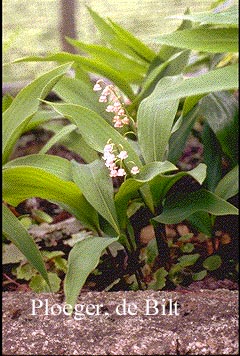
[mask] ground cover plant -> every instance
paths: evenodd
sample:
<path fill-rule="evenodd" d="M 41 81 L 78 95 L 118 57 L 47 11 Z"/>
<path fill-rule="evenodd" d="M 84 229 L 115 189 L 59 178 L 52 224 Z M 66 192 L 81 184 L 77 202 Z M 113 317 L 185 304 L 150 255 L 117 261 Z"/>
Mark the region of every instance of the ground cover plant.
<path fill-rule="evenodd" d="M 27 259 L 30 264 L 15 271 L 17 276 L 27 276 L 36 290 L 59 290 L 61 280 L 57 274 L 65 273 L 64 290 L 67 303 L 74 305 L 80 291 L 91 273 L 105 275 L 107 266 L 114 278 L 108 280 L 107 291 L 122 280 L 127 281 L 131 288 L 145 288 L 162 289 L 169 283 L 176 285 L 187 279 L 201 280 L 211 271 L 217 270 L 223 263 L 214 243 L 217 217 L 237 215 L 239 210 L 227 200 L 237 196 L 238 159 L 237 154 L 237 100 L 236 96 L 237 80 L 237 6 L 232 6 L 226 9 L 191 15 L 189 11 L 182 15 L 183 23 L 176 32 L 157 37 L 155 41 L 159 46 L 159 52 L 154 51 L 113 21 L 104 19 L 91 9 L 89 11 L 101 35 L 102 44 L 88 44 L 71 39 L 67 40 L 86 54 L 84 56 L 61 52 L 42 57 L 28 57 L 19 61 L 58 61 L 59 66 L 39 77 L 21 91 L 14 99 L 8 96 L 4 98 L 3 112 L 3 230 L 5 242 L 12 241 Z M 76 236 L 66 262 L 63 251 L 41 251 L 24 226 L 33 222 L 16 216 L 14 208 L 27 199 L 36 197 L 45 199 L 57 204 L 77 219 L 85 228 L 84 232 Z M 54 123 L 55 133 L 38 154 L 12 159 L 12 154 L 17 141 L 23 134 L 40 126 L 48 128 Z M 179 169 L 178 164 L 188 138 L 196 123 L 201 127 L 201 138 L 204 149 L 203 162 L 188 170 Z M 197 251 L 193 233 L 184 234 L 176 240 L 166 238 L 166 226 L 180 223 L 185 221 L 215 247 L 205 256 Z M 82 157 L 84 163 L 50 155 L 49 150 L 56 142 L 61 142 Z M 151 227 L 153 238 L 142 248 L 139 233 L 144 226 Z M 113 272 L 117 267 L 114 256 L 123 253 L 124 261 L 117 277 Z M 39 210 L 34 212 L 36 220 L 51 223 L 51 218 Z M 61 100 L 56 103 L 45 99 L 52 89 Z M 184 192 L 177 187 L 184 181 Z M 70 68 L 74 70 L 74 77 L 68 75 Z M 34 274 L 31 265 L 40 273 Z"/>

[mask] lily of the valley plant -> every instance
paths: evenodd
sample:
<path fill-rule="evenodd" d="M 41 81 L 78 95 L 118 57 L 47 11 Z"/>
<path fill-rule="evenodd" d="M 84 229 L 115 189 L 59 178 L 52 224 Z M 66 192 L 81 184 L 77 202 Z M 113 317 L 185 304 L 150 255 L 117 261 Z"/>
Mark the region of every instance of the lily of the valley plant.
<path fill-rule="evenodd" d="M 237 208 L 226 200 L 237 194 L 236 178 L 237 174 L 237 164 L 234 144 L 237 106 L 233 93 L 237 86 L 237 25 L 235 19 L 236 7 L 231 7 L 222 15 L 211 12 L 191 15 L 187 12 L 182 17 L 184 21 L 179 29 L 173 33 L 155 39 L 160 48 L 155 52 L 127 31 L 112 21 L 106 21 L 89 9 L 105 45 L 86 44 L 69 38 L 70 43 L 85 52 L 86 56 L 63 53 L 52 54 L 45 57 L 29 57 L 24 61 L 58 61 L 61 65 L 39 77 L 21 91 L 8 105 L 3 115 L 3 200 L 14 207 L 29 197 L 40 197 L 56 203 L 75 216 L 92 234 L 74 245 L 68 257 L 68 267 L 64 284 L 66 302 L 74 305 L 81 289 L 90 273 L 96 268 L 103 252 L 111 253 L 111 246 L 123 246 L 129 260 L 134 259 L 134 268 L 125 272 L 134 276 L 139 288 L 163 288 L 167 277 L 171 278 L 173 271 L 168 264 L 170 247 L 165 236 L 165 224 L 175 224 L 186 220 L 211 239 L 216 216 L 237 214 Z M 69 119 L 70 125 L 60 127 L 51 143 L 61 142 L 82 156 L 86 165 L 47 154 L 50 144 L 41 153 L 10 160 L 11 153 L 18 138 L 25 132 L 39 125 L 47 127 L 49 121 L 59 117 Z M 3 204 L 3 231 L 5 236 L 15 244 L 50 286 L 48 273 L 45 268 L 40 251 L 25 228 L 7 207 Z M 136 226 L 132 225 L 133 217 L 143 209 L 149 217 L 148 224 L 152 224 L 155 232 L 154 241 L 158 255 L 158 268 L 154 276 L 155 285 L 143 280 L 142 262 L 140 259 Z M 194 124 L 199 118 L 204 121 L 205 143 L 211 137 L 214 143 L 211 147 L 206 145 L 205 162 L 188 171 L 178 171 L 177 164 Z M 195 183 L 195 189 L 176 193 L 172 188 L 185 177 L 190 177 Z M 193 265 L 200 255 L 187 253 L 179 263 L 184 268 Z M 230 160 L 227 177 L 222 175 L 221 158 L 223 152 Z M 43 101 L 52 89 L 63 100 L 59 103 Z M 192 77 L 188 74 L 197 70 L 203 65 L 207 72 Z M 70 68 L 74 68 L 77 77 L 71 78 L 66 75 Z M 99 78 L 92 84 L 88 73 L 94 73 Z M 200 52 L 192 57 L 192 50 Z"/>

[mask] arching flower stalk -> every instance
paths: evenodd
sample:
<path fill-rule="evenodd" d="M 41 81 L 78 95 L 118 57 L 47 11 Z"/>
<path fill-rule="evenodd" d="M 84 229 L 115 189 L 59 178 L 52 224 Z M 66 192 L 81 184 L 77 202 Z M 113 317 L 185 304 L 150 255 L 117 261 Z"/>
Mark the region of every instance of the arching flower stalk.
<path fill-rule="evenodd" d="M 126 105 L 123 101 L 122 96 L 118 95 L 116 87 L 110 84 L 109 85 L 105 83 L 103 79 L 99 79 L 96 83 L 93 88 L 94 91 L 101 91 L 101 94 L 99 98 L 99 102 L 108 104 L 106 108 L 106 112 L 110 112 L 114 115 L 112 120 L 115 128 L 121 128 L 125 126 L 125 125 L 129 126 L 131 121 L 132 123 L 135 128 L 135 123 L 134 121 L 129 115 L 126 109 Z M 129 99 L 125 100 L 129 103 Z"/>

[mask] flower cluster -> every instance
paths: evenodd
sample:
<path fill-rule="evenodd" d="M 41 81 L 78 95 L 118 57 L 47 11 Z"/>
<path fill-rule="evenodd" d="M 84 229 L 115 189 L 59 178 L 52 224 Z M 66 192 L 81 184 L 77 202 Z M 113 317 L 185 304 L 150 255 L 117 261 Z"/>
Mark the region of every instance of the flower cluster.
<path fill-rule="evenodd" d="M 96 82 L 96 83 L 93 88 L 94 91 L 102 91 L 100 96 L 99 98 L 99 102 L 108 103 L 108 105 L 106 109 L 107 112 L 110 112 L 114 114 L 113 120 L 114 126 L 114 127 L 119 128 L 123 127 L 125 125 L 129 125 L 130 121 L 129 117 L 128 116 L 124 107 L 124 103 L 121 102 L 121 98 L 117 95 L 115 87 L 112 85 L 106 85 L 106 83 L 101 79 Z"/>
<path fill-rule="evenodd" d="M 118 150 L 116 150 L 115 144 L 111 143 L 107 143 L 104 148 L 103 160 L 104 159 L 105 160 L 105 164 L 108 168 L 110 172 L 110 174 L 109 172 L 110 177 L 122 177 L 126 176 L 126 172 L 124 168 L 123 167 L 123 162 L 127 157 L 128 159 L 128 155 L 127 151 L 123 150 L 121 150 L 118 154 Z M 137 166 L 133 166 L 131 170 L 131 174 L 135 175 L 135 174 L 139 173 L 139 169 Z"/>

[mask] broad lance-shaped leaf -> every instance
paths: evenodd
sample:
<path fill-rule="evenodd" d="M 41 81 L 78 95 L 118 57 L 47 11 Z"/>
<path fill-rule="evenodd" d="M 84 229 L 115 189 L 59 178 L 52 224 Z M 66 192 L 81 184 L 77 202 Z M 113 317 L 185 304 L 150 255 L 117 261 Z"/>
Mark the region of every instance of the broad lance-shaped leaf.
<path fill-rule="evenodd" d="M 46 73 L 35 80 L 33 82 L 23 89 L 20 92 L 13 101 L 7 110 L 3 113 L 3 163 L 5 163 L 8 158 L 17 139 L 19 138 L 27 124 L 28 124 L 32 117 L 38 109 L 40 103 L 39 99 L 44 99 L 60 78 L 70 69 L 72 64 L 67 63 L 58 67 L 57 68 Z"/>
<path fill-rule="evenodd" d="M 189 20 L 193 22 L 200 22 L 203 24 L 233 25 L 238 26 L 238 9 L 236 5 L 234 5 L 224 11 L 216 13 L 215 13 L 211 11 L 201 12 L 192 14 L 174 15 L 169 17 L 169 18 L 173 18 Z"/>
<path fill-rule="evenodd" d="M 215 194 L 223 199 L 227 200 L 232 197 L 238 193 L 238 166 L 236 166 L 220 180 L 215 190 Z M 208 236 L 212 236 L 212 229 L 213 229 L 211 216 L 205 211 L 197 211 L 197 212 L 189 216 L 187 219 L 191 224 L 193 226 L 199 231 L 203 233 Z"/>
<path fill-rule="evenodd" d="M 52 61 L 65 62 L 73 61 L 84 69 L 92 73 L 95 73 L 107 78 L 113 82 L 114 82 L 117 87 L 121 90 L 132 100 L 134 96 L 132 89 L 128 83 L 119 72 L 111 68 L 108 64 L 99 62 L 98 60 L 88 58 L 80 55 L 64 52 L 60 52 L 55 54 L 44 57 L 38 56 L 30 56 L 25 58 L 21 58 L 13 62 L 15 63 L 22 62 Z"/>
<path fill-rule="evenodd" d="M 59 119 L 59 115 L 56 112 L 48 110 L 38 110 L 32 117 L 28 124 L 25 126 L 22 132 L 23 133 L 24 133 L 36 128 L 38 126 L 42 125 L 47 122 L 51 120 L 54 120 Z M 55 88 L 54 89 L 55 91 Z"/>
<path fill-rule="evenodd" d="M 178 76 L 173 77 L 168 77 L 161 79 L 150 96 L 144 99 L 140 104 L 137 116 L 139 144 L 145 161 L 147 163 L 154 161 L 163 161 L 165 157 L 165 153 L 168 146 L 168 142 L 171 134 L 171 131 L 178 107 L 179 101 L 178 99 L 163 101 L 159 93 L 166 87 L 174 87 L 183 81 L 182 77 Z"/>
<path fill-rule="evenodd" d="M 130 198 L 134 196 L 139 189 L 145 184 L 149 182 L 155 177 L 161 173 L 169 172 L 177 169 L 178 168 L 171 163 L 166 161 L 167 162 L 153 162 L 142 167 L 142 168 L 136 178 L 128 178 L 121 186 L 115 197 L 116 208 L 121 227 L 125 227 L 126 219 L 126 215 L 127 205 Z"/>
<path fill-rule="evenodd" d="M 238 88 L 238 64 L 232 64 L 218 69 L 212 70 L 204 74 L 194 77 L 185 79 L 181 82 L 177 83 L 173 86 L 162 86 L 161 90 L 159 90 L 159 100 L 163 101 L 166 100 L 174 100 L 182 98 L 189 96 L 201 95 L 206 93 L 226 90 L 230 90 Z"/>
<path fill-rule="evenodd" d="M 187 218 L 187 220 L 193 227 L 207 236 L 212 237 L 213 223 L 211 216 L 205 211 L 197 211 L 197 212 L 191 215 Z"/>
<path fill-rule="evenodd" d="M 74 161 L 72 163 L 73 179 L 76 184 L 80 189 L 88 201 L 97 211 L 101 215 L 109 222 L 117 233 L 120 234 L 115 206 L 113 196 L 114 194 L 112 181 L 108 174 L 108 170 L 105 165 L 103 161 L 97 160 L 89 164 L 79 164 Z"/>
<path fill-rule="evenodd" d="M 51 173 L 62 180 L 68 181 L 72 181 L 72 177 L 71 162 L 64 158 L 52 155 L 44 154 L 33 154 L 17 158 L 6 163 L 3 168 L 4 169 L 11 167 L 27 166 L 34 167 L 42 169 L 46 172 Z"/>
<path fill-rule="evenodd" d="M 66 303 L 71 305 L 74 308 L 76 302 L 79 294 L 86 280 L 89 275 L 97 266 L 99 262 L 102 252 L 113 242 L 118 240 L 118 238 L 108 237 L 89 237 L 85 239 L 76 243 L 69 253 L 68 262 L 68 267 L 64 283 L 64 291 L 66 298 Z"/>
<path fill-rule="evenodd" d="M 215 134 L 219 142 L 224 153 L 230 157 L 235 164 L 237 164 L 238 160 L 238 102 L 234 95 L 224 91 L 220 92 L 211 93 L 201 99 L 200 103 L 200 115 L 204 117 Z"/>
<path fill-rule="evenodd" d="M 159 206 L 162 202 L 168 192 L 173 185 L 184 176 L 189 176 L 196 180 L 200 185 L 203 183 L 206 177 L 206 173 L 207 169 L 206 165 L 202 163 L 201 162 L 198 166 L 191 170 L 186 172 L 179 172 L 175 174 L 167 175 L 161 175 L 157 176 L 150 182 L 150 186 L 154 201 L 155 206 Z"/>
<path fill-rule="evenodd" d="M 121 145 L 123 150 L 127 151 L 129 157 L 125 160 L 125 164 L 130 172 L 133 163 L 139 167 L 142 167 L 142 163 L 138 155 L 134 150 L 130 143 L 115 129 L 109 124 L 99 115 L 93 111 L 79 105 L 67 104 L 57 104 L 45 101 L 47 103 L 53 107 L 57 112 L 61 114 L 72 122 L 77 125 L 79 131 L 88 145 L 94 149 L 99 152 L 103 152 L 105 144 L 111 139 L 114 144 Z M 151 195 L 148 187 L 142 187 L 142 193 L 146 203 L 151 210 L 153 210 L 153 205 Z"/>
<path fill-rule="evenodd" d="M 207 122 L 204 122 L 201 138 L 204 149 L 203 152 L 203 156 L 204 162 L 207 166 L 207 175 L 205 183 L 205 188 L 213 192 L 215 189 L 218 183 L 221 179 L 222 167 L 222 151 L 219 143 L 214 133 L 210 127 Z"/>
<path fill-rule="evenodd" d="M 215 53 L 230 52 L 238 52 L 238 28 L 203 28 L 197 28 L 186 30 L 178 31 L 173 33 L 162 35 L 155 40 L 155 43 L 159 43 L 164 44 L 175 47 L 182 48 L 190 49 L 205 52 Z"/>
<path fill-rule="evenodd" d="M 159 205 L 164 196 L 174 183 L 184 176 L 189 175 L 195 179 L 201 184 L 205 178 L 206 174 L 206 166 L 203 164 L 201 164 L 197 167 L 191 171 L 187 172 L 179 172 L 174 175 L 166 176 L 163 174 L 171 171 L 178 170 L 171 162 L 164 161 L 166 162 L 153 162 L 144 166 L 136 178 L 130 178 L 125 181 L 121 186 L 115 197 L 116 206 L 119 219 L 122 226 L 125 224 L 127 205 L 130 199 L 135 196 L 136 192 L 146 183 L 150 183 L 150 185 L 154 200 L 156 203 L 156 205 Z M 156 177 L 159 180 L 155 181 Z"/>
<path fill-rule="evenodd" d="M 178 160 L 182 154 L 186 141 L 199 114 L 199 107 L 198 103 L 202 96 L 201 94 L 196 96 L 190 96 L 185 99 L 181 115 L 174 124 L 172 128 L 171 136 L 169 141 L 169 145 L 167 159 L 175 164 Z"/>
<path fill-rule="evenodd" d="M 81 156 L 82 159 L 87 163 L 93 162 L 95 160 L 99 158 L 98 153 L 92 148 L 88 145 L 81 135 L 78 130 L 71 132 L 70 135 L 69 135 L 62 140 L 61 139 L 61 144 L 65 146 L 70 150 L 76 153 Z"/>
<path fill-rule="evenodd" d="M 98 219 L 96 212 L 87 201 L 77 186 L 72 182 L 68 182 L 57 177 L 56 175 L 39 168 L 24 166 L 17 167 L 10 167 L 3 170 L 3 199 L 7 202 L 15 206 L 24 200 L 33 197 L 38 197 L 52 201 L 58 204 L 75 216 L 85 226 L 93 230 L 97 231 L 99 230 Z"/>
<path fill-rule="evenodd" d="M 2 98 L 2 113 L 8 109 L 8 108 L 11 104 L 14 98 L 9 94 L 5 94 Z"/>
<path fill-rule="evenodd" d="M 95 12 L 89 8 L 88 9 L 97 27 L 101 34 L 102 38 L 106 43 L 110 44 L 113 49 L 117 49 L 128 56 L 132 57 L 133 59 L 140 60 L 146 62 L 150 62 L 154 58 L 155 54 L 153 50 L 148 47 L 142 42 L 130 33 L 114 22 L 110 21 L 110 25 L 102 18 Z"/>
<path fill-rule="evenodd" d="M 183 70 L 187 63 L 189 58 L 190 51 L 185 50 L 178 53 L 176 53 L 168 59 L 163 62 L 158 56 L 155 60 L 156 63 L 152 63 L 152 67 L 149 68 L 149 72 L 146 77 L 146 78 L 141 87 L 141 90 L 132 103 L 130 109 L 135 106 L 144 98 L 151 94 L 159 80 L 164 77 L 169 76 L 174 76 L 180 74 Z"/>
<path fill-rule="evenodd" d="M 106 107 L 98 101 L 98 94 L 93 91 L 93 85 L 91 82 L 87 83 L 83 80 L 74 78 L 66 77 L 62 77 L 54 87 L 54 92 L 65 102 L 80 105 L 88 108 L 96 112 L 105 118 L 107 118 L 111 115 L 105 111 Z"/>
<path fill-rule="evenodd" d="M 115 129 L 109 124 L 99 115 L 95 112 L 85 107 L 79 105 L 69 104 L 61 104 L 44 101 L 48 104 L 52 106 L 54 110 L 55 110 L 62 115 L 67 118 L 77 126 L 79 131 L 87 143 L 91 147 L 97 151 L 103 153 L 104 148 L 110 138 L 114 144 L 122 145 L 123 149 L 128 152 L 128 161 L 132 160 L 137 166 L 143 166 L 138 156 L 132 147 L 124 137 Z"/>
<path fill-rule="evenodd" d="M 182 112 L 182 114 L 174 126 L 172 130 L 171 136 L 169 142 L 169 147 L 167 157 L 168 160 L 176 164 L 178 160 L 181 156 L 183 152 L 187 139 L 188 138 L 194 124 L 199 114 L 199 108 L 197 104 L 196 106 L 191 109 L 185 116 Z M 192 98 L 193 97 L 190 97 L 185 100 Z"/>
<path fill-rule="evenodd" d="M 39 152 L 40 154 L 44 154 L 45 153 L 55 144 L 61 140 L 66 136 L 68 135 L 76 129 L 76 125 L 72 124 L 64 126 L 63 125 L 62 129 L 61 129 L 51 138 L 50 139 L 42 148 Z"/>
<path fill-rule="evenodd" d="M 110 22 L 113 28 L 120 40 L 121 40 L 136 53 L 139 57 L 140 58 L 145 60 L 146 61 L 150 62 L 154 59 L 156 55 L 154 51 L 147 46 L 128 31 L 123 28 L 111 20 L 110 21 Z"/>
<path fill-rule="evenodd" d="M 160 223 L 169 224 L 176 224 L 186 219 L 191 215 L 199 211 L 204 211 L 215 216 L 228 215 L 238 215 L 238 209 L 230 203 L 219 197 L 215 194 L 211 192 L 204 189 L 199 190 L 188 194 L 182 193 L 176 194 L 167 198 L 163 208 L 163 212 L 158 216 L 153 219 Z"/>
<path fill-rule="evenodd" d="M 28 232 L 21 223 L 9 209 L 3 204 L 3 235 L 8 239 L 14 243 L 32 265 L 42 276 L 49 286 L 50 287 L 48 276 L 44 263 L 43 259 L 39 250 L 37 246 Z"/>
<path fill-rule="evenodd" d="M 222 198 L 227 200 L 234 196 L 238 193 L 239 189 L 239 182 L 238 184 L 239 178 L 239 166 L 237 165 L 221 179 L 217 186 L 215 190 L 215 194 Z"/>
<path fill-rule="evenodd" d="M 124 55 L 118 51 L 103 46 L 92 44 L 86 44 L 82 42 L 72 39 L 67 38 L 67 41 L 74 46 L 78 48 L 91 55 L 95 59 L 103 63 L 111 63 L 111 67 L 119 72 L 128 79 L 129 82 L 133 83 L 137 83 L 141 82 L 149 66 L 137 62 Z"/>

